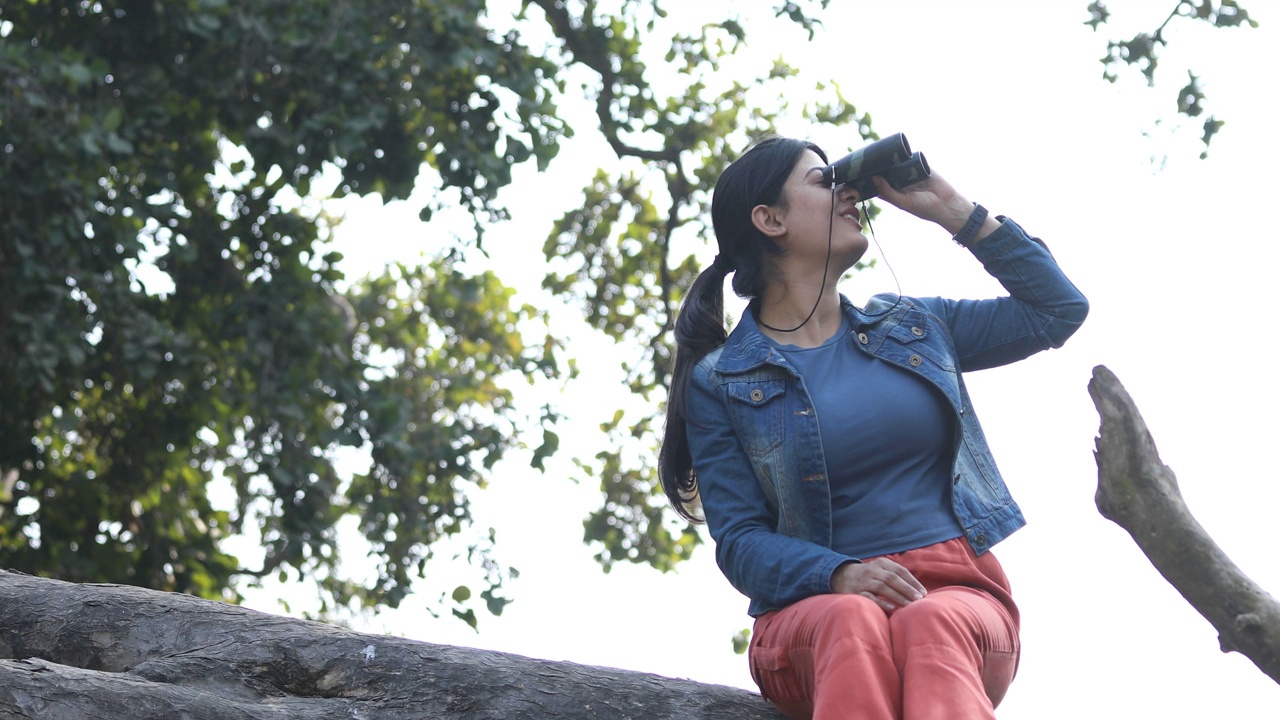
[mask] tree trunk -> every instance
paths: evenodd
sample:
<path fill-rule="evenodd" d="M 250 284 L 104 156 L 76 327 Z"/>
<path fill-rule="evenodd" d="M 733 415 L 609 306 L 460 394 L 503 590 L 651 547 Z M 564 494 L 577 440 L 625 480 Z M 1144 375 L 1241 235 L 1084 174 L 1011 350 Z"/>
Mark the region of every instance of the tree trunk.
<path fill-rule="evenodd" d="M 200 720 L 317 719 L 387 720 L 430 718 L 506 719 L 597 718 L 775 719 L 782 717 L 757 695 L 743 690 L 658 676 L 359 633 L 318 623 L 279 617 L 189 596 L 116 585 L 79 585 L 0 570 L 0 717 L 53 720 L 97 718 L 196 718 Z"/>
<path fill-rule="evenodd" d="M 1155 567 L 1218 632 L 1223 652 L 1237 651 L 1249 658 L 1264 673 L 1280 684 L 1280 604 L 1242 572 L 1211 539 L 1190 512 L 1181 495 L 1174 472 L 1161 463 L 1153 440 L 1135 405 L 1115 375 L 1104 366 L 1096 366 L 1088 389 L 1102 420 L 1094 454 L 1100 474 L 1095 501 L 1101 514 L 1127 530 Z"/>

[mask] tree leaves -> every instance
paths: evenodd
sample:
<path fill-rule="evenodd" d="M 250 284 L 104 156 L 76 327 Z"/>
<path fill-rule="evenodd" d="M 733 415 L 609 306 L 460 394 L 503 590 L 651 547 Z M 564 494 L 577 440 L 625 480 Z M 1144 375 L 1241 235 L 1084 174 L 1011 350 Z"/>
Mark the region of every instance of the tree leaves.
<path fill-rule="evenodd" d="M 324 217 L 299 211 L 297 202 L 326 164 L 343 169 L 336 195 L 379 191 L 386 199 L 408 196 L 425 161 L 478 219 L 502 216 L 495 196 L 516 161 L 551 159 L 567 130 L 552 101 L 556 67 L 526 50 L 518 36 L 497 36 L 477 22 L 485 3 L 264 1 L 89 4 L 35 0 L 0 10 L 0 108 L 5 140 L 0 159 L 0 476 L 13 480 L 0 506 L 0 561 L 10 567 L 83 581 L 123 582 L 226 598 L 236 576 L 310 577 L 322 585 L 326 606 L 397 604 L 424 569 L 433 543 L 469 527 L 467 492 L 484 485 L 486 471 L 520 440 L 507 383 L 512 376 L 556 375 L 555 340 L 536 338 L 536 309 L 509 307 L 511 294 L 495 277 L 463 274 L 444 248 L 421 268 L 398 268 L 351 289 L 324 245 L 330 230 Z M 359 585 L 339 576 L 337 522 L 354 515 L 380 557 L 375 581 Z M 262 534 L 263 559 L 231 557 L 221 542 L 242 529 Z M 349 481 L 338 468 L 343 448 L 365 448 L 373 462 Z M 508 574 L 489 558 L 491 542 L 474 542 L 474 559 L 493 588 Z M 231 500 L 215 502 L 216 479 L 225 477 Z M 439 191 L 434 206 L 458 201 Z"/>
<path fill-rule="evenodd" d="M 665 11 L 658 0 L 628 0 L 613 6 L 531 0 L 512 29 L 490 29 L 483 0 L 450 2 L 281 0 L 84 3 L 67 0 L 30 0 L 0 9 L 0 124 L 0 289 L 0 563 L 82 581 L 124 582 L 230 599 L 236 578 L 310 579 L 321 588 L 322 608 L 396 606 L 435 561 L 468 563 L 481 578 L 438 594 L 454 615 L 475 626 L 475 594 L 494 615 L 510 602 L 501 589 L 517 572 L 496 561 L 494 536 L 473 528 L 469 496 L 487 485 L 492 468 L 513 449 L 531 450 L 531 466 L 540 471 L 561 447 L 555 407 L 528 416 L 516 408 L 511 383 L 577 374 L 539 309 L 514 305 L 512 292 L 495 276 L 466 269 L 466 241 L 429 239 L 423 261 L 351 283 L 328 248 L 330 220 L 298 199 L 316 190 L 327 167 L 342 174 L 332 193 L 407 198 L 418 182 L 432 183 L 420 219 L 454 206 L 471 212 L 477 240 L 487 225 L 507 218 L 497 194 L 521 162 L 545 169 L 573 131 L 557 106 L 571 72 L 589 72 L 598 130 L 615 155 L 549 235 L 545 250 L 557 263 L 544 285 L 583 311 L 592 328 L 634 349 L 620 369 L 639 402 L 606 425 L 599 452 L 575 462 L 601 482 L 602 506 L 584 529 L 604 565 L 623 559 L 669 569 L 692 552 L 698 533 L 669 517 L 653 471 L 654 425 L 668 378 L 671 316 L 698 268 L 694 240 L 707 237 L 708 189 L 728 160 L 788 110 L 782 89 L 795 73 L 781 60 L 755 79 L 728 81 L 718 70 L 746 45 L 744 25 L 734 14 L 704 28 L 662 30 Z M 352 520 L 370 546 L 374 577 L 353 579 L 341 569 L 338 527 Z M 837 93 L 835 102 L 809 111 L 826 122 L 856 122 L 864 138 L 871 128 Z M 777 14 L 811 30 L 824 0 L 777 3 Z M 262 557 L 233 557 L 223 541 L 239 532 L 261 535 Z M 670 88 L 650 85 L 650 64 L 664 56 L 683 73 Z M 531 49 L 521 32 L 550 29 L 554 42 Z M 464 543 L 459 557 L 438 553 Z"/>
<path fill-rule="evenodd" d="M 1125 66 L 1137 68 L 1151 88 L 1155 85 L 1161 50 L 1168 42 L 1164 31 L 1177 18 L 1203 22 L 1215 28 L 1239 27 L 1244 26 L 1257 27 L 1257 22 L 1234 0 L 1176 0 L 1172 12 L 1153 32 L 1140 32 L 1126 40 L 1113 40 L 1108 42 L 1107 53 L 1101 60 L 1104 67 L 1103 79 L 1113 83 L 1120 79 L 1116 68 Z M 1177 112 L 1189 118 L 1199 117 L 1204 111 L 1205 96 L 1200 79 L 1192 70 L 1188 69 L 1189 82 L 1178 91 L 1176 98 Z M 1101 0 L 1095 0 L 1086 8 L 1091 18 L 1084 23 L 1096 31 L 1111 19 L 1111 13 Z M 1201 159 L 1207 158 L 1210 142 L 1225 122 L 1210 116 L 1203 123 Z"/>

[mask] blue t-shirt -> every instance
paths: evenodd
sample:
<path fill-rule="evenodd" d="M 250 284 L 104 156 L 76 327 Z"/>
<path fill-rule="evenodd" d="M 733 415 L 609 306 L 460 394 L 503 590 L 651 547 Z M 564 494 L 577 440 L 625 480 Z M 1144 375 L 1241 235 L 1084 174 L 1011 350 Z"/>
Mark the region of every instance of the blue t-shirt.
<path fill-rule="evenodd" d="M 833 550 L 855 557 L 866 558 L 918 548 L 964 535 L 951 509 L 950 467 L 955 415 L 943 395 L 926 380 L 858 349 L 846 322 L 838 333 L 815 349 L 774 343 L 798 371 L 811 398 L 818 421 L 832 497 Z"/>

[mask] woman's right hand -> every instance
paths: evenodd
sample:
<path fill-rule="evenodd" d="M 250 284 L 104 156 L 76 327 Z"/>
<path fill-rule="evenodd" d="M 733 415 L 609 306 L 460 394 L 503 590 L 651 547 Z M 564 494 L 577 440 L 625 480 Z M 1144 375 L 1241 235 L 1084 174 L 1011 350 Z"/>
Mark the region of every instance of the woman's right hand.
<path fill-rule="evenodd" d="M 858 594 L 873 600 L 889 614 L 896 610 L 924 597 L 927 591 L 921 583 L 903 566 L 885 558 L 877 558 L 864 563 L 848 562 L 840 565 L 832 575 L 831 586 L 833 592 L 838 593 Z"/>

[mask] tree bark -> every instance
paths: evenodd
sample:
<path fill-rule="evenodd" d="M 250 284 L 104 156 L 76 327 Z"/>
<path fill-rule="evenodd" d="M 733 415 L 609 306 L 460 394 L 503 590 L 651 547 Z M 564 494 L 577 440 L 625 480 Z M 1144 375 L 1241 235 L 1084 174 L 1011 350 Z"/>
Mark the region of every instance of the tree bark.
<path fill-rule="evenodd" d="M 1127 530 L 1155 567 L 1218 632 L 1222 652 L 1239 651 L 1276 682 L 1280 684 L 1280 604 L 1242 572 L 1213 541 L 1188 510 L 1172 470 L 1160 461 L 1154 441 L 1132 400 L 1114 374 L 1104 366 L 1096 366 L 1088 389 L 1102 419 L 1095 451 L 1099 481 L 1095 501 L 1102 515 Z"/>
<path fill-rule="evenodd" d="M 96 718 L 197 718 L 201 720 L 308 720 L 312 719 L 397 720 L 404 718 L 535 719 L 556 718 L 729 720 L 781 718 L 760 696 L 744 690 L 652 675 L 360 633 L 323 624 L 280 617 L 188 596 L 117 585 L 79 585 L 0 570 L 0 717 L 54 720 Z"/>

